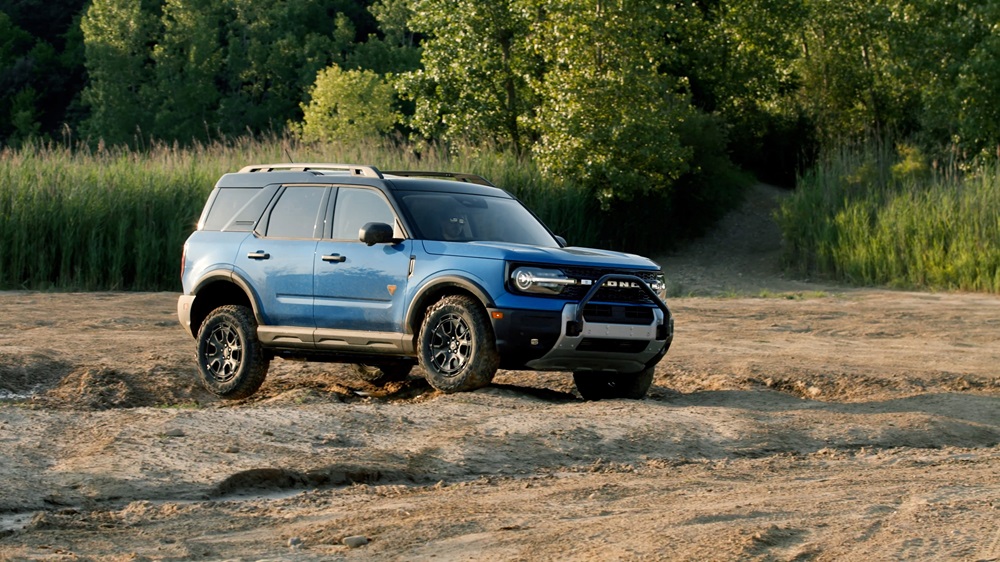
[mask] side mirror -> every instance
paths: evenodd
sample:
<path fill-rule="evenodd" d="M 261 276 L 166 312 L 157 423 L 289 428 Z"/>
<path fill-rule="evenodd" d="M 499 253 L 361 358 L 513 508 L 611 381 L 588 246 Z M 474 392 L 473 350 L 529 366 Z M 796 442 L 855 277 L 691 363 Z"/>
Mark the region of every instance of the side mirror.
<path fill-rule="evenodd" d="M 368 246 L 384 243 L 389 243 L 393 242 L 393 229 L 390 225 L 383 223 L 377 223 L 371 222 L 365 224 L 359 231 L 359 240 L 363 242 Z"/>
<path fill-rule="evenodd" d="M 569 245 L 568 244 L 565 238 L 561 236 L 557 235 L 554 236 L 560 247 L 566 247 Z"/>

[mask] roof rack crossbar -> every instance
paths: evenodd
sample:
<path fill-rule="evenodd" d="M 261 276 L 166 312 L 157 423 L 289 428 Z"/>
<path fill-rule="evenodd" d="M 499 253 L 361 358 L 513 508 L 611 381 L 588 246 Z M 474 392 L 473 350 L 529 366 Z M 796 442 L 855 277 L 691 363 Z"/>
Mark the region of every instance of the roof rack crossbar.
<path fill-rule="evenodd" d="M 444 172 L 422 171 L 384 171 L 383 174 L 388 175 L 392 175 L 406 177 L 427 177 L 450 178 L 459 181 L 481 185 L 491 187 L 497 187 L 481 176 L 473 174 Z"/>
<path fill-rule="evenodd" d="M 345 171 L 355 176 L 360 176 L 377 178 L 382 179 L 383 175 L 378 169 L 373 166 L 350 164 L 324 163 L 278 163 L 276 164 L 252 165 L 243 167 L 239 172 L 241 173 L 260 172 L 268 172 L 277 170 L 296 171 L 304 171 L 321 172 L 329 170 L 334 170 Z"/>

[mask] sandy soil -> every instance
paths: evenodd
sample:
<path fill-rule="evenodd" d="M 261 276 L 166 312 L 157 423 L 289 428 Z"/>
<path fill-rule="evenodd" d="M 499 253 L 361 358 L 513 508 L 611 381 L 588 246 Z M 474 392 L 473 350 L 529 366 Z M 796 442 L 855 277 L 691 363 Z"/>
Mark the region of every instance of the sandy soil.
<path fill-rule="evenodd" d="M 341 366 L 276 361 L 262 390 L 248 401 L 217 401 L 194 384 L 193 342 L 175 322 L 175 294 L 90 294 L 0 292 L 0 560 L 27 560 L 1000 560 L 1000 297 L 851 289 L 782 278 L 776 265 L 780 243 L 767 218 L 781 192 L 762 187 L 712 235 L 682 253 L 661 259 L 679 296 L 671 300 L 678 334 L 646 401 L 581 401 L 568 374 L 501 372 L 491 388 L 450 396 L 435 392 L 418 377 L 381 389 L 351 378 Z"/>

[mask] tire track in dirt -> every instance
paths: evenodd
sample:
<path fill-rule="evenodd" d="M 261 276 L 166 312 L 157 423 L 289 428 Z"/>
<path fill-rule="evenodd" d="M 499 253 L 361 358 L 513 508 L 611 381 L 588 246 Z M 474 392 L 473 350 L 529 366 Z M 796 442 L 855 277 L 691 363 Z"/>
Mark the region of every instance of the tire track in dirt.
<path fill-rule="evenodd" d="M 582 402 L 565 373 L 501 372 L 491 387 L 472 393 L 442 396 L 418 378 L 380 389 L 355 379 L 343 367 L 276 361 L 259 395 L 236 403 L 220 402 L 194 384 L 193 340 L 175 324 L 175 294 L 77 294 L 0 292 L 0 389 L 11 395 L 0 399 L 0 559 L 231 559 L 368 560 L 529 559 L 622 560 L 997 559 L 1000 464 L 1000 297 L 860 290 L 781 279 L 775 261 L 781 245 L 770 225 L 761 226 L 781 194 L 766 191 L 709 238 L 663 263 L 678 293 L 725 296 L 672 298 L 678 333 L 645 401 Z M 341 542 L 350 535 L 366 536 L 370 544 L 353 551 Z"/>

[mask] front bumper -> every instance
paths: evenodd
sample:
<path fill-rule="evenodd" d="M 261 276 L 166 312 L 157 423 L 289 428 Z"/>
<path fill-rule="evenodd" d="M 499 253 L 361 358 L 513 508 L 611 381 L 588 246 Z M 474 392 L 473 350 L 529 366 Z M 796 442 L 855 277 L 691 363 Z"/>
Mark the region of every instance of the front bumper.
<path fill-rule="evenodd" d="M 665 353 L 672 340 L 673 330 L 673 316 L 666 317 L 659 309 L 654 310 L 654 321 L 648 325 L 633 325 L 609 324 L 583 321 L 578 327 L 573 327 L 579 309 L 579 305 L 567 304 L 562 313 L 563 329 L 553 348 L 541 357 L 527 362 L 526 367 L 536 370 L 628 372 L 637 372 L 655 364 Z M 657 339 L 658 332 L 664 339 Z"/>
<path fill-rule="evenodd" d="M 668 307 L 638 277 L 623 275 L 607 275 L 598 280 L 580 303 L 566 303 L 560 312 L 490 309 L 502 368 L 552 371 L 637 372 L 654 365 L 664 356 L 673 339 L 674 321 Z M 587 307 L 599 288 L 607 281 L 638 281 L 656 307 L 601 302 L 598 306 L 642 309 L 644 321 L 625 321 L 597 316 L 600 320 L 586 320 L 594 309 Z"/>

